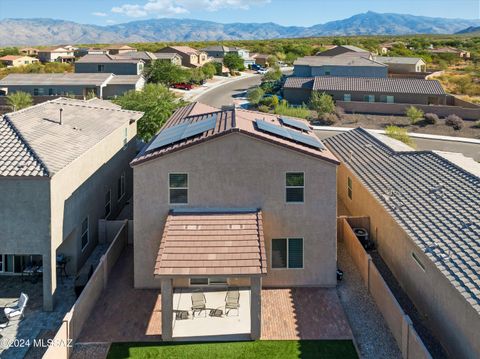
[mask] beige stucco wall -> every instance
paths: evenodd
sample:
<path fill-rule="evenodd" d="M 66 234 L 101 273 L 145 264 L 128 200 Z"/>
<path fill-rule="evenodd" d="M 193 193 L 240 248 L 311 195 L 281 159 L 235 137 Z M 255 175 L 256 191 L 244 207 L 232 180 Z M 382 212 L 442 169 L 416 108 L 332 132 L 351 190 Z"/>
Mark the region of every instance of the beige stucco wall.
<path fill-rule="evenodd" d="M 134 166 L 134 246 L 135 288 L 160 288 L 160 280 L 154 278 L 153 272 L 166 217 L 171 207 L 168 203 L 168 172 L 187 172 L 189 176 L 189 207 L 213 207 L 234 208 L 257 207 L 263 210 L 265 242 L 268 262 L 268 274 L 263 280 L 263 286 L 334 286 L 336 282 L 336 165 L 238 133 L 234 133 Z M 304 237 L 304 269 L 270 269 L 270 254 L 271 238 Z M 305 171 L 305 204 L 286 204 L 285 199 L 285 173 L 291 171 Z"/>
<path fill-rule="evenodd" d="M 379 252 L 402 287 L 418 309 L 424 316 L 427 323 L 452 357 L 461 358 L 472 358 L 480 356 L 480 343 L 478 335 L 480 331 L 480 316 L 430 259 L 421 251 L 406 233 L 388 213 L 384 208 L 343 164 L 338 169 L 338 195 L 353 216 L 370 215 L 371 235 L 377 244 Z M 349 199 L 347 195 L 347 179 L 348 175 L 353 181 L 353 200 Z M 425 272 L 412 258 L 413 251 L 425 267 Z"/>

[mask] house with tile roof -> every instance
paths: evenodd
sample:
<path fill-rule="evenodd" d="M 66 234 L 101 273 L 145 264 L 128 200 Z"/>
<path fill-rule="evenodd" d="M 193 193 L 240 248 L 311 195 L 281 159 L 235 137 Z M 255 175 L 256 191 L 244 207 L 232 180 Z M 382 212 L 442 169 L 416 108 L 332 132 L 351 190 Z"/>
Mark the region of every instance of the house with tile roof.
<path fill-rule="evenodd" d="M 129 90 L 140 90 L 144 87 L 145 81 L 142 75 L 117 75 L 110 73 L 46 73 L 44 74 L 10 74 L 0 80 L 0 90 L 7 94 L 21 91 L 29 93 L 33 96 L 58 96 L 73 95 L 81 97 L 85 97 L 93 92 L 97 97 L 106 99 L 118 96 Z"/>
<path fill-rule="evenodd" d="M 250 314 L 250 337 L 256 339 L 260 338 L 261 318 L 261 287 L 332 287 L 336 285 L 336 170 L 339 162 L 314 134 L 306 121 L 240 109 L 222 110 L 198 103 L 193 103 L 177 110 L 153 139 L 143 149 L 131 163 L 134 174 L 134 282 L 135 288 L 161 288 L 162 312 L 162 340 L 172 340 L 173 290 L 200 288 L 208 289 L 237 286 L 249 288 L 251 306 L 240 310 Z"/>
<path fill-rule="evenodd" d="M 402 288 L 413 302 L 426 323 L 437 337 L 452 358 L 476 358 L 480 356 L 480 342 L 477 337 L 480 330 L 480 211 L 480 165 L 459 155 L 441 153 L 429 151 L 416 151 L 394 140 L 359 128 L 327 138 L 324 142 L 340 161 L 337 186 L 339 199 L 352 216 L 370 216 L 370 237 L 375 243 L 379 253 Z"/>
<path fill-rule="evenodd" d="M 188 46 L 168 46 L 161 49 L 157 53 L 170 53 L 168 54 L 174 53 L 178 54 L 182 59 L 182 66 L 187 67 L 198 67 L 202 66 L 209 61 L 207 53 L 203 51 L 192 48 Z"/>
<path fill-rule="evenodd" d="M 136 155 L 136 124 L 143 113 L 123 110 L 110 102 L 98 99 L 88 101 L 60 98 L 4 115 L 0 121 L 0 218 L 0 275 L 21 275 L 25 272 L 34 272 L 42 276 L 43 290 L 43 308 L 48 311 L 55 308 L 55 292 L 58 282 L 56 263 L 58 257 L 67 259 L 66 272 L 70 276 L 75 276 L 98 242 L 98 220 L 108 218 L 113 218 L 123 207 L 132 194 L 132 173 L 129 163 Z"/>
<path fill-rule="evenodd" d="M 7 56 L 0 57 L 0 62 L 4 64 L 5 66 L 10 67 L 14 67 L 27 65 L 37 63 L 40 61 L 38 59 L 33 57 L 20 55 L 5 55 Z"/>
<path fill-rule="evenodd" d="M 416 57 L 400 57 L 378 56 L 374 56 L 375 61 L 382 63 L 388 66 L 389 73 L 405 73 L 426 72 L 426 64 L 424 60 L 420 58 Z"/>
<path fill-rule="evenodd" d="M 74 66 L 75 70 L 75 73 L 112 73 L 116 75 L 141 75 L 143 71 L 145 63 L 143 60 L 135 57 L 127 57 L 123 55 L 112 55 L 108 54 L 92 55 L 87 54 L 76 61 Z M 132 53 L 136 55 L 136 52 Z"/>
<path fill-rule="evenodd" d="M 332 56 L 306 56 L 295 60 L 293 76 L 298 77 L 330 76 L 341 77 L 355 77 L 384 78 L 388 76 L 388 66 L 380 62 L 374 60 L 369 53 L 364 53 L 349 52 L 338 55 Z"/>
<path fill-rule="evenodd" d="M 339 45 L 332 48 L 320 52 L 315 55 L 318 56 L 330 56 L 328 57 L 340 55 L 347 53 L 365 54 L 369 54 L 371 53 L 367 50 L 351 45 Z"/>
<path fill-rule="evenodd" d="M 207 53 L 209 57 L 217 59 L 223 59 L 228 53 L 232 53 L 236 54 L 244 60 L 244 65 L 247 69 L 251 65 L 255 63 L 255 59 L 250 56 L 250 51 L 246 49 L 233 46 L 217 45 L 213 45 L 200 49 Z"/>
<path fill-rule="evenodd" d="M 38 59 L 44 63 L 49 62 L 53 62 L 72 63 L 75 61 L 74 50 L 68 49 L 61 47 L 50 47 L 48 48 L 38 49 Z"/>
<path fill-rule="evenodd" d="M 318 76 L 314 77 L 288 77 L 283 88 L 284 98 L 294 104 L 308 103 L 313 91 L 324 92 L 332 96 L 335 101 L 350 102 L 363 102 L 393 104 L 421 104 L 425 105 L 434 104 L 438 105 L 445 104 L 447 95 L 439 81 L 410 78 L 379 78 L 349 77 Z M 389 108 L 385 108 L 386 114 Z"/>

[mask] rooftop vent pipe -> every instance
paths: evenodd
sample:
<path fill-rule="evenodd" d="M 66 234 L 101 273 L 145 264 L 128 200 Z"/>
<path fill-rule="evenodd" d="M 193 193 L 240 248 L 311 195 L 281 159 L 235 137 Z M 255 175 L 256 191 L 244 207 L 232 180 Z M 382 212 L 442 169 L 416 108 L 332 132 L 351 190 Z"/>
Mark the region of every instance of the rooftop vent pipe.
<path fill-rule="evenodd" d="M 59 124 L 62 125 L 63 123 L 62 116 L 63 108 L 60 108 L 59 111 Z"/>

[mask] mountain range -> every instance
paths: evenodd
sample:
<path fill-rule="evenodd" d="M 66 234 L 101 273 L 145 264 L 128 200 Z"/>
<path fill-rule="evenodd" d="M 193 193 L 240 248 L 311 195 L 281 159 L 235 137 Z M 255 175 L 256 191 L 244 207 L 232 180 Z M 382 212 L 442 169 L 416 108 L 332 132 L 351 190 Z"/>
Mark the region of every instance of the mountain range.
<path fill-rule="evenodd" d="M 169 41 L 212 41 L 216 40 L 289 38 L 323 36 L 368 35 L 442 34 L 452 34 L 470 27 L 480 26 L 480 20 L 437 18 L 401 14 L 366 12 L 346 19 L 329 22 L 308 27 L 296 26 L 284 26 L 274 23 L 230 23 L 226 24 L 215 22 L 190 19 L 183 19 L 163 18 L 137 21 L 107 26 L 81 24 L 69 21 L 50 19 L 0 19 L 0 46 L 72 44 Z"/>

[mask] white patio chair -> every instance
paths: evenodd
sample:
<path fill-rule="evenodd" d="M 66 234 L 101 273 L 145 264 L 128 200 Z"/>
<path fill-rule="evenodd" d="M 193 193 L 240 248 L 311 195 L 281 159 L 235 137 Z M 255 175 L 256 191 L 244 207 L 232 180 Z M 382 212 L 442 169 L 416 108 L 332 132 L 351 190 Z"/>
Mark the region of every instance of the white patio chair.
<path fill-rule="evenodd" d="M 16 303 L 12 306 L 4 308 L 4 313 L 8 320 L 18 317 L 19 320 L 23 318 L 24 316 L 24 311 L 28 301 L 29 297 L 25 293 L 21 293 L 20 297 Z"/>

